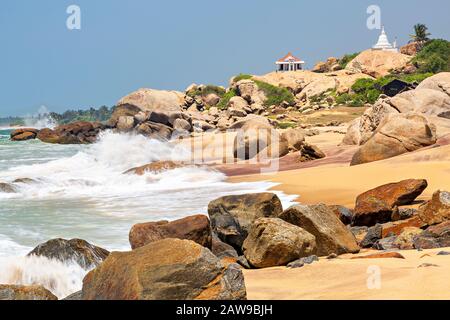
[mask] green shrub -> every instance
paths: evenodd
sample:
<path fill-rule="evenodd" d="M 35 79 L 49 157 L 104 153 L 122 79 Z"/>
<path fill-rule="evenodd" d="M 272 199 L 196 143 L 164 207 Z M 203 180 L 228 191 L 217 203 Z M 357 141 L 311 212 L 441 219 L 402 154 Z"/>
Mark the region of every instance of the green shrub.
<path fill-rule="evenodd" d="M 348 54 L 345 55 L 339 60 L 339 64 L 342 69 L 345 69 L 349 62 L 351 61 L 359 55 L 359 51 L 358 53 Z"/>
<path fill-rule="evenodd" d="M 217 105 L 218 108 L 223 110 L 227 108 L 229 102 L 232 97 L 237 96 L 237 93 L 235 89 L 230 89 L 228 92 L 224 93 L 224 94 L 221 98 L 221 99 Z"/>
<path fill-rule="evenodd" d="M 207 96 L 207 95 L 212 93 L 217 95 L 220 97 L 221 97 L 225 94 L 226 90 L 223 88 L 218 86 L 212 85 L 207 85 L 201 89 L 197 88 L 194 89 L 187 92 L 187 95 L 192 97 L 201 96 Z"/>
<path fill-rule="evenodd" d="M 413 62 L 418 68 L 418 73 L 433 73 L 446 72 L 450 71 L 450 42 L 445 40 L 439 39 L 435 39 L 426 43 L 422 50 L 419 52 L 413 60 Z"/>
<path fill-rule="evenodd" d="M 350 103 L 352 99 L 352 97 L 351 95 L 347 93 L 342 93 L 344 94 L 338 95 L 336 96 L 335 100 L 337 104 L 341 105 L 345 105 Z"/>
<path fill-rule="evenodd" d="M 278 124 L 278 128 L 282 129 L 286 129 L 293 128 L 297 127 L 297 124 L 293 122 L 281 122 L 279 123 Z"/>
<path fill-rule="evenodd" d="M 243 80 L 252 79 L 253 77 L 252 75 L 244 74 L 240 73 L 240 74 L 236 76 L 233 78 L 233 82 L 237 82 Z"/>
<path fill-rule="evenodd" d="M 267 99 L 264 103 L 264 106 L 278 105 L 285 101 L 290 104 L 294 104 L 294 96 L 288 89 L 275 86 L 262 81 L 256 80 L 252 80 L 255 82 L 259 89 L 263 91 Z"/>

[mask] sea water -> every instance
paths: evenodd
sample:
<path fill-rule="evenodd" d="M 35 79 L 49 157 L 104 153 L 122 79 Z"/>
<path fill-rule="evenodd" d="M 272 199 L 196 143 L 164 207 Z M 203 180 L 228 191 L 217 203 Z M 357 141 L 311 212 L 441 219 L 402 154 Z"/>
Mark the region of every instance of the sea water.
<path fill-rule="evenodd" d="M 207 214 L 207 206 L 210 201 L 224 195 L 266 191 L 276 185 L 268 182 L 228 183 L 224 174 L 210 169 L 194 167 L 184 167 L 158 173 L 148 173 L 142 176 L 123 174 L 128 169 L 160 160 L 187 160 L 190 156 L 189 152 L 166 143 L 136 135 L 107 132 L 102 134 L 98 142 L 91 145 L 53 145 L 34 140 L 22 142 L 9 141 L 10 130 L 0 130 L 0 182 L 10 183 L 17 179 L 33 179 L 33 182 L 16 184 L 17 193 L 0 193 L 0 284 L 29 284 L 36 283 L 44 285 L 59 297 L 63 297 L 80 289 L 82 279 L 87 271 L 70 262 L 63 263 L 42 258 L 25 257 L 35 246 L 52 238 L 80 238 L 109 250 L 130 250 L 128 235 L 130 228 L 137 223 L 161 220 L 172 220 L 195 214 Z M 296 198 L 278 192 L 285 208 Z"/>

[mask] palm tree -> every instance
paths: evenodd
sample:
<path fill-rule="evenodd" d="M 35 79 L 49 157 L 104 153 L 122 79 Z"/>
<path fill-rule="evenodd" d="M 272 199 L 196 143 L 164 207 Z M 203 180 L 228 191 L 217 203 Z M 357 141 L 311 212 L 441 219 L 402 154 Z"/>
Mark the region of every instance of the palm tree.
<path fill-rule="evenodd" d="M 414 25 L 414 35 L 410 35 L 410 36 L 412 40 L 411 41 L 422 43 L 424 43 L 430 40 L 429 37 L 432 34 L 428 32 L 428 27 L 424 24 L 419 24 L 421 23 Z"/>

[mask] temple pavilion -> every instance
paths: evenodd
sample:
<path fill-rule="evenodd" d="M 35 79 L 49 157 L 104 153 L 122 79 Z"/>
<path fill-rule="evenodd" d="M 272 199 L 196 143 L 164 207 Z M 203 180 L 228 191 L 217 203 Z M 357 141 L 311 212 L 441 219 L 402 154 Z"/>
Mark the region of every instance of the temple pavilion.
<path fill-rule="evenodd" d="M 302 70 L 303 68 L 303 64 L 305 64 L 305 62 L 300 59 L 296 57 L 290 52 L 287 55 L 275 62 L 278 68 L 278 71 L 293 71 Z"/>
<path fill-rule="evenodd" d="M 389 42 L 387 34 L 386 34 L 384 26 L 383 25 L 381 35 L 380 35 L 377 43 L 374 47 L 373 45 L 373 50 L 377 50 L 388 51 L 398 52 L 396 41 L 395 40 L 393 45 Z"/>

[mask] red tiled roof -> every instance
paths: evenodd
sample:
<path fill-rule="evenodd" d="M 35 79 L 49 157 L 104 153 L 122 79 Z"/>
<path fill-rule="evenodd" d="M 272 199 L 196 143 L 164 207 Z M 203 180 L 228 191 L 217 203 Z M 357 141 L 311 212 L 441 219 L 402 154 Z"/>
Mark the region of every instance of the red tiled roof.
<path fill-rule="evenodd" d="M 277 61 L 278 62 L 284 62 L 288 60 L 294 60 L 294 62 L 300 62 L 302 61 L 298 58 L 294 56 L 293 56 L 291 52 L 290 51 L 287 55 Z"/>

